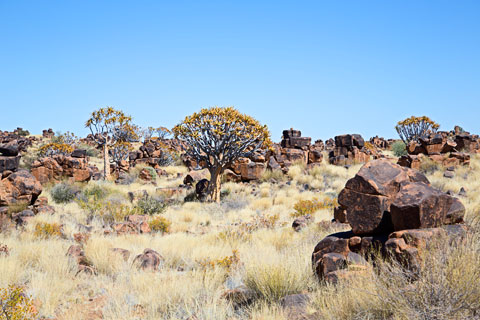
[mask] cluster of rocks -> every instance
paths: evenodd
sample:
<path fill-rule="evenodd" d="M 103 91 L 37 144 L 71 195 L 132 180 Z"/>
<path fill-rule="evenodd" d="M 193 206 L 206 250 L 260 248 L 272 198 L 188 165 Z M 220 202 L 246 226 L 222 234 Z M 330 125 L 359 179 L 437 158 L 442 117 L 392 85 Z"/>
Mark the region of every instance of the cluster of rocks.
<path fill-rule="evenodd" d="M 311 137 L 301 137 L 301 131 L 299 130 L 289 129 L 291 130 L 284 130 L 281 143 L 274 145 L 274 150 L 267 153 L 267 158 L 268 168 L 275 170 L 281 169 L 284 173 L 288 171 L 288 167 L 295 163 L 300 162 L 310 166 L 321 163 L 323 160 L 323 151 L 325 150 L 325 146 L 322 140 L 318 140 L 313 144 L 311 144 Z"/>
<path fill-rule="evenodd" d="M 42 132 L 42 137 L 44 138 L 48 138 L 50 139 L 54 137 L 55 135 L 55 133 L 54 133 L 52 128 L 48 128 L 50 129 L 44 129 Z"/>
<path fill-rule="evenodd" d="M 420 168 L 422 162 L 428 159 L 445 167 L 463 165 L 470 165 L 470 153 L 480 153 L 480 138 L 476 135 L 472 135 L 467 132 L 461 132 L 457 126 L 454 131 L 448 132 L 443 131 L 435 133 L 425 137 L 421 137 L 418 141 L 411 141 L 406 147 L 408 154 L 399 158 L 398 163 L 402 166 L 416 169 Z"/>
<path fill-rule="evenodd" d="M 32 165 L 32 174 L 43 184 L 50 182 L 58 182 L 66 178 L 76 182 L 88 182 L 94 175 L 97 180 L 100 174 L 96 166 L 90 166 L 88 163 L 88 158 L 85 150 L 76 149 L 69 155 L 56 155 L 49 157 L 45 157 L 35 161 Z"/>
<path fill-rule="evenodd" d="M 372 151 L 365 147 L 365 142 L 361 135 L 357 134 L 347 134 L 343 135 L 335 136 L 335 147 L 329 153 L 329 163 L 336 165 L 349 165 L 357 163 L 365 163 L 369 161 Z"/>
<path fill-rule="evenodd" d="M 389 150 L 394 142 L 397 140 L 393 139 L 386 139 L 382 137 L 375 136 L 370 138 L 369 143 L 376 148 L 382 150 Z"/>
<path fill-rule="evenodd" d="M 467 228 L 462 224 L 465 208 L 458 199 L 433 188 L 426 177 L 420 172 L 394 164 L 384 159 L 371 161 L 363 166 L 354 178 L 350 179 L 339 195 L 339 205 L 334 212 L 335 219 L 340 222 L 349 224 L 353 230 L 328 236 L 317 244 L 312 255 L 312 263 L 318 278 L 334 282 L 341 278 L 346 278 L 368 267 L 366 259 L 373 250 L 382 252 L 386 256 L 395 258 L 412 270 L 419 270 L 421 263 L 420 251 L 429 246 L 428 242 L 438 237 L 450 235 L 460 236 L 466 233 Z"/>
<path fill-rule="evenodd" d="M 137 151 L 130 152 L 129 157 L 130 166 L 134 166 L 138 164 L 145 164 L 154 168 L 155 169 L 159 168 L 165 165 L 172 153 L 181 153 L 186 152 L 187 148 L 186 144 L 181 141 L 177 139 L 149 139 L 144 142 Z"/>

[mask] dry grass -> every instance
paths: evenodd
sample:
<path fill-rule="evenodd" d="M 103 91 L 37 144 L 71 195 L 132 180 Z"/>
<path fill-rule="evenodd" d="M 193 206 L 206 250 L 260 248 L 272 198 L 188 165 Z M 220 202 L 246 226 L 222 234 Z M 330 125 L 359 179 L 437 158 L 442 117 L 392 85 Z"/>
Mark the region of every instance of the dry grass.
<path fill-rule="evenodd" d="M 55 204 L 56 214 L 35 216 L 25 229 L 0 234 L 0 243 L 9 246 L 10 256 L 0 256 L 0 287 L 15 284 L 25 285 L 28 293 L 37 301 L 41 317 L 86 318 L 73 310 L 74 306 L 83 306 L 89 298 L 104 297 L 105 301 L 101 308 L 105 319 L 187 319 L 194 314 L 197 319 L 289 319 L 277 302 L 285 295 L 295 293 L 309 293 L 313 300 L 308 310 L 314 319 L 461 319 L 478 317 L 470 309 L 479 307 L 479 238 L 473 238 L 467 243 L 457 247 L 440 248 L 428 257 L 429 266 L 423 279 L 412 285 L 399 270 L 383 264 L 381 274 L 372 273 L 335 287 L 319 285 L 312 275 L 310 257 L 315 244 L 328 234 L 340 230 L 326 229 L 315 223 L 300 232 L 294 232 L 291 227 L 295 203 L 301 200 L 335 198 L 347 180 L 357 172 L 361 165 L 346 168 L 322 164 L 308 171 L 301 165 L 292 166 L 287 178 L 274 173 L 266 173 L 261 182 L 248 184 L 225 183 L 222 188 L 230 191 L 221 204 L 192 202 L 184 203 L 182 194 L 160 215 L 155 215 L 150 218 L 163 217 L 171 222 L 169 233 L 116 236 L 103 234 L 104 221 L 97 217 L 90 221 L 87 213 L 74 202 L 66 204 Z M 467 220 L 472 224 L 480 209 L 480 158 L 473 157 L 470 168 L 457 168 L 454 179 L 446 179 L 440 171 L 429 173 L 429 178 L 434 186 L 457 193 L 464 186 L 468 195 L 461 200 L 467 207 Z M 127 192 L 157 194 L 157 188 L 175 187 L 182 183 L 182 176 L 187 170 L 183 167 L 167 167 L 168 176 L 157 178 L 157 186 L 138 182 L 126 186 L 105 182 L 89 182 L 88 188 L 97 186 L 128 202 Z M 97 269 L 97 275 L 75 275 L 78 267 L 65 255 L 69 246 L 74 244 L 73 234 L 84 231 L 82 224 L 93 226 L 92 236 L 84 245 L 85 254 Z M 257 292 L 258 300 L 249 307 L 237 310 L 220 296 L 223 292 L 241 284 L 245 285 Z M 132 267 L 133 259 L 146 248 L 152 248 L 164 257 L 158 272 L 139 271 Z M 62 226 L 62 236 L 39 238 L 33 234 L 37 223 L 57 224 Z M 235 251 L 240 261 L 228 268 L 208 263 L 231 257 Z M 331 220 L 334 213 L 329 209 L 322 209 L 314 213 L 315 222 Z M 127 262 L 113 252 L 111 248 L 123 248 L 132 252 Z M 48 188 L 43 194 L 53 203 Z"/>

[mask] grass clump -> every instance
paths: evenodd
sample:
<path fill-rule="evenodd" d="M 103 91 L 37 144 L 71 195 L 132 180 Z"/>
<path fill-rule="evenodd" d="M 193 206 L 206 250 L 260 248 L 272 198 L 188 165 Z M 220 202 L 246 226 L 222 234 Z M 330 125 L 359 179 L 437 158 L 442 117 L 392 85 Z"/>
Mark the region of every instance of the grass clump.
<path fill-rule="evenodd" d="M 13 203 L 9 205 L 8 206 L 7 213 L 10 215 L 21 212 L 27 208 L 29 204 L 26 202 L 16 202 L 18 203 Z"/>
<path fill-rule="evenodd" d="M 71 185 L 67 183 L 61 183 L 57 184 L 51 189 L 50 193 L 54 202 L 58 204 L 67 203 L 68 203 L 72 202 L 75 198 L 78 191 L 78 189 Z"/>

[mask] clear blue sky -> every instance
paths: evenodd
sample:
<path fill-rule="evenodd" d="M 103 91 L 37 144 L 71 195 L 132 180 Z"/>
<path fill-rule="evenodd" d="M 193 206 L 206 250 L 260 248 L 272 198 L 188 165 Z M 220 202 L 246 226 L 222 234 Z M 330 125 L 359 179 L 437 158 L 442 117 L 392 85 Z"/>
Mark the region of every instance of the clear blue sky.
<path fill-rule="evenodd" d="M 274 140 L 278 141 L 283 128 L 300 128 L 305 136 L 325 139 L 341 133 L 360 133 L 366 138 L 377 134 L 388 137 L 397 137 L 393 127 L 397 121 L 412 115 L 428 115 L 448 131 L 457 123 L 470 132 L 480 133 L 480 1 L 289 1 L 191 1 L 0 1 L 0 130 L 11 130 L 20 125 L 36 134 L 47 128 L 84 135 L 88 131 L 82 126 L 93 109 L 109 105 L 117 107 L 132 115 L 136 123 L 143 126 L 173 126 L 187 115 L 204 107 L 233 105 L 243 112 L 252 115 L 270 127 Z"/>

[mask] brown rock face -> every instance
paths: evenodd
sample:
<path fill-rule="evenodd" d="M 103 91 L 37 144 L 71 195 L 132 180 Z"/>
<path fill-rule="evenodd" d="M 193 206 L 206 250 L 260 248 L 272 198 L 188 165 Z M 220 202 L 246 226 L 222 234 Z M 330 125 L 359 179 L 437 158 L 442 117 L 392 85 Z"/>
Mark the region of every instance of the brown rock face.
<path fill-rule="evenodd" d="M 413 181 L 420 181 L 428 183 L 427 178 L 422 174 L 413 170 L 403 168 L 384 159 L 379 159 L 366 163 L 360 170 L 355 177 L 347 181 L 345 188 L 340 192 L 338 201 L 340 206 L 336 210 L 340 214 L 344 209 L 346 212 L 346 218 L 338 214 L 340 221 L 348 221 L 352 228 L 354 234 L 370 234 L 387 233 L 393 231 L 389 212 L 391 204 L 400 189 L 402 183 Z"/>
<path fill-rule="evenodd" d="M 398 195 L 393 203 L 391 207 L 391 218 L 395 230 L 426 228 L 436 227 L 445 224 L 447 215 L 453 202 L 452 197 L 423 183 L 407 183 L 403 184 Z"/>
<path fill-rule="evenodd" d="M 6 178 L 0 181 L 0 206 L 7 206 L 13 203 L 22 202 L 26 202 L 33 205 L 38 197 L 42 191 L 42 187 L 38 180 L 30 173 L 26 170 L 18 170 L 20 171 L 11 174 Z"/>
<path fill-rule="evenodd" d="M 59 181 L 66 177 L 67 178 L 71 178 L 76 182 L 85 182 L 91 179 L 93 171 L 88 165 L 86 158 L 77 158 L 69 156 L 55 155 L 56 156 L 43 158 L 34 162 L 32 169 L 32 174 L 43 184 L 53 181 Z"/>
<path fill-rule="evenodd" d="M 145 249 L 143 253 L 136 256 L 133 262 L 133 264 L 137 266 L 137 268 L 144 270 L 157 271 L 159 267 L 160 263 L 163 259 L 163 258 L 159 253 L 152 249 Z"/>

